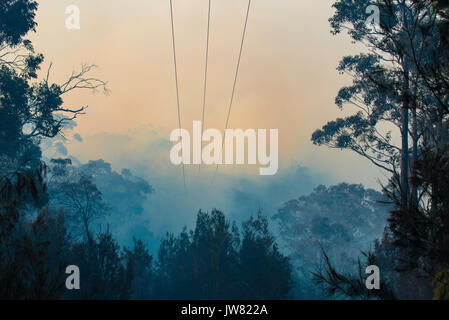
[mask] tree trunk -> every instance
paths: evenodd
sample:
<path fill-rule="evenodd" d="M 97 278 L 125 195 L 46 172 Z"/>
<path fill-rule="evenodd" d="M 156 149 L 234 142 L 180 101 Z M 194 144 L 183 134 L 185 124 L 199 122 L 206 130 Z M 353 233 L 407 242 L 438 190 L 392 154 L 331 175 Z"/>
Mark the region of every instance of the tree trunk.
<path fill-rule="evenodd" d="M 86 235 L 86 241 L 89 241 L 90 240 L 90 236 L 89 225 L 88 220 L 86 215 L 83 215 L 83 223 Z"/>
<path fill-rule="evenodd" d="M 416 176 L 415 163 L 418 159 L 418 131 L 417 114 L 416 103 L 413 103 L 412 114 L 412 158 L 410 172 L 412 178 Z M 413 183 L 411 186 L 412 206 L 417 207 L 418 205 L 418 193 L 417 188 Z"/>
<path fill-rule="evenodd" d="M 409 75 L 407 63 L 407 57 L 405 52 L 403 52 L 402 57 L 403 69 L 404 73 L 403 86 L 403 102 L 401 114 L 401 133 L 402 137 L 401 162 L 400 184 L 401 192 L 401 205 L 402 209 L 406 209 L 408 200 L 409 189 L 408 185 L 409 165 L 409 144 L 408 140 L 409 130 Z M 403 28 L 406 29 L 407 27 L 406 14 L 406 1 L 404 0 L 402 4 L 402 10 Z"/>
<path fill-rule="evenodd" d="M 406 208 L 409 191 L 408 185 L 409 163 L 408 137 L 409 121 L 408 107 L 407 109 L 408 102 L 404 101 L 404 105 L 402 109 L 401 117 L 402 129 L 402 139 L 401 162 L 401 174 L 400 178 L 401 194 L 401 207 Z"/>

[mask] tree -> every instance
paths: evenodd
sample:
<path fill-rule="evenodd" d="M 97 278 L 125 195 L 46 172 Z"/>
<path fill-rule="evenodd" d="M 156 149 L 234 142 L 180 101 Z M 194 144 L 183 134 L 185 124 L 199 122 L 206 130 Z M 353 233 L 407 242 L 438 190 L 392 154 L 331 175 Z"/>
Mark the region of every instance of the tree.
<path fill-rule="evenodd" d="M 64 224 L 64 217 L 62 212 L 53 212 L 44 207 L 48 200 L 46 196 L 44 178 L 44 166 L 37 170 L 20 171 L 0 178 L 0 299 L 56 299 L 61 297 L 64 283 L 64 271 L 67 264 L 67 254 L 69 243 Z M 36 218 L 31 219 L 25 214 L 31 210 L 40 210 Z"/>
<path fill-rule="evenodd" d="M 353 77 L 353 85 L 342 89 L 335 102 L 341 107 L 345 103 L 353 104 L 361 110 L 356 115 L 330 122 L 320 130 L 316 131 L 311 138 L 315 144 L 324 144 L 336 148 L 351 149 L 392 174 L 390 184 L 384 187 L 384 192 L 394 205 L 383 242 L 376 250 L 377 257 L 390 264 L 394 270 L 403 274 L 394 280 L 396 289 L 404 286 L 403 270 L 415 279 L 426 279 L 423 286 L 414 281 L 414 287 L 429 287 L 433 278 L 439 291 L 435 296 L 444 296 L 447 247 L 446 195 L 447 191 L 446 175 L 449 140 L 449 88 L 448 84 L 449 58 L 447 54 L 449 41 L 448 22 L 449 3 L 444 0 L 438 1 L 416 0 L 381 0 L 375 1 L 380 13 L 380 24 L 372 29 L 366 26 L 363 14 L 369 3 L 365 1 L 342 0 L 335 3 L 336 14 L 330 19 L 334 35 L 346 28 L 353 40 L 366 45 L 369 53 L 343 58 L 338 70 L 350 73 Z M 381 124 L 385 122 L 397 127 L 402 143 L 392 144 L 392 133 L 382 134 Z M 320 279 L 339 290 L 337 284 L 344 284 L 345 278 L 334 277 L 331 272 Z M 392 252 L 397 258 L 392 260 L 385 252 Z M 332 270 L 327 260 L 327 270 Z"/>
<path fill-rule="evenodd" d="M 186 229 L 177 237 L 169 234 L 162 240 L 157 261 L 154 298 L 165 299 L 281 299 L 289 297 L 292 284 L 290 260 L 279 251 L 273 237 L 268 230 L 268 220 L 260 214 L 244 223 L 240 232 L 235 224 L 230 224 L 226 219 L 223 213 L 214 209 L 210 214 L 203 212 L 198 213 L 195 229 L 189 233 Z"/>
<path fill-rule="evenodd" d="M 340 297 L 342 293 L 344 297 L 349 297 L 354 299 L 367 300 L 373 299 L 390 300 L 395 300 L 396 298 L 393 292 L 383 277 L 380 280 L 380 286 L 378 290 L 368 290 L 365 283 L 366 279 L 365 271 L 367 266 L 378 265 L 376 257 L 372 252 L 362 252 L 365 262 L 362 262 L 359 258 L 357 263 L 358 269 L 355 275 L 349 273 L 340 273 L 332 264 L 324 249 L 323 254 L 325 261 L 325 266 L 323 271 L 313 272 L 314 281 L 318 284 L 326 284 L 328 288 L 326 288 L 328 296 L 335 296 Z"/>
<path fill-rule="evenodd" d="M 84 66 L 79 73 L 73 73 L 67 82 L 61 85 L 49 84 L 48 78 L 39 83 L 30 85 L 29 81 L 37 75 L 18 74 L 16 70 L 0 65 L 0 121 L 2 128 L 0 143 L 2 147 L 1 154 L 10 157 L 20 156 L 30 147 L 37 146 L 42 138 L 52 138 L 62 133 L 65 124 L 84 113 L 87 107 L 72 108 L 64 106 L 62 96 L 75 89 L 89 89 L 94 90 L 100 87 L 106 88 L 103 81 L 84 77 L 94 66 Z M 30 160 L 24 158 L 24 162 Z M 35 69 L 39 68 L 38 64 Z"/>
<path fill-rule="evenodd" d="M 124 258 L 126 266 L 127 274 L 129 278 L 131 295 L 130 298 L 140 300 L 152 298 L 153 278 L 154 271 L 153 268 L 153 258 L 142 241 L 134 238 L 133 241 L 133 248 L 131 249 L 124 248 Z"/>
<path fill-rule="evenodd" d="M 66 298 L 71 299 L 115 300 L 122 299 L 129 299 L 131 292 L 131 279 L 127 274 L 120 248 L 120 247 L 107 229 L 106 232 L 100 233 L 84 242 L 77 243 L 71 248 L 70 259 L 82 270 L 83 274 L 81 279 L 80 290 L 71 291 L 66 294 Z"/>
<path fill-rule="evenodd" d="M 442 45 L 442 41 L 435 42 L 442 34 L 440 30 L 441 25 L 436 17 L 442 12 L 437 6 L 424 6 L 422 1 L 394 0 L 381 0 L 375 1 L 380 13 L 379 26 L 371 27 L 367 26 L 366 9 L 374 3 L 367 1 L 340 0 L 335 3 L 336 13 L 330 20 L 333 34 L 338 34 L 343 30 L 347 30 L 352 39 L 366 47 L 367 53 L 342 58 L 338 70 L 349 75 L 353 78 L 353 84 L 341 89 L 336 99 L 336 104 L 341 108 L 346 104 L 351 104 L 359 110 L 353 115 L 330 122 L 312 135 L 313 144 L 324 145 L 335 148 L 352 150 L 391 174 L 395 183 L 400 186 L 401 202 L 405 206 L 411 196 L 416 203 L 418 190 L 413 187 L 409 190 L 409 177 L 414 175 L 414 164 L 419 154 L 419 144 L 430 135 L 442 137 L 440 129 L 433 130 L 436 114 L 441 124 L 445 120 L 440 111 L 447 108 L 447 93 L 435 88 L 436 83 L 441 84 L 441 66 L 447 65 L 447 58 L 442 59 L 447 48 Z M 396 134 L 400 136 L 400 143 L 394 143 Z M 410 146 L 409 137 L 413 140 Z M 435 74 L 437 64 L 439 69 Z"/>
<path fill-rule="evenodd" d="M 189 233 L 185 229 L 178 237 L 168 234 L 161 244 L 158 256 L 158 270 L 159 278 L 158 282 L 168 287 L 167 289 L 159 288 L 156 292 L 156 296 L 174 299 L 223 299 L 235 297 L 237 293 L 236 282 L 235 278 L 237 274 L 237 245 L 238 240 L 235 228 L 231 232 L 229 223 L 225 218 L 223 213 L 214 209 L 210 214 L 200 211 L 198 214 L 195 229 Z"/>
<path fill-rule="evenodd" d="M 177 237 L 168 233 L 162 240 L 159 249 L 156 264 L 156 271 L 154 289 L 154 297 L 158 299 L 201 299 L 201 289 L 198 284 L 197 280 L 193 275 L 193 257 L 190 251 L 191 241 L 190 236 L 185 228 Z"/>
<path fill-rule="evenodd" d="M 274 236 L 270 233 L 267 218 L 259 211 L 256 218 L 252 217 L 247 221 L 243 223 L 242 241 L 239 253 L 239 265 L 238 276 L 241 280 L 241 294 L 240 298 L 247 299 L 286 299 L 290 297 L 290 292 L 294 285 L 292 277 L 292 267 L 290 263 L 290 259 L 282 254 L 278 248 Z"/>
<path fill-rule="evenodd" d="M 135 176 L 127 169 L 123 169 L 120 173 L 113 171 L 110 164 L 102 160 L 90 161 L 85 164 L 73 165 L 70 159 L 59 158 L 50 160 L 48 185 L 52 205 L 63 207 L 69 213 L 68 220 L 76 223 L 81 222 L 85 234 L 88 229 L 93 221 L 99 221 L 104 224 L 110 223 L 112 233 L 116 236 L 123 234 L 123 230 L 129 230 L 130 226 L 138 225 L 146 217 L 142 215 L 145 199 L 154 192 L 153 187 L 145 180 Z M 119 241 L 125 237 L 118 237 Z M 133 219 L 128 218 L 133 215 Z"/>
<path fill-rule="evenodd" d="M 0 9 L 0 46 L 6 44 L 11 46 L 15 46 L 21 43 L 23 37 L 30 31 L 34 31 L 37 24 L 34 20 L 36 11 L 38 6 L 37 2 L 33 0 L 3 0 Z"/>
<path fill-rule="evenodd" d="M 73 72 L 67 81 L 59 85 L 50 83 L 49 79 L 52 63 L 48 69 L 44 80 L 37 82 L 37 72 L 40 68 L 44 58 L 42 54 L 36 54 L 30 41 L 23 38 L 27 33 L 36 31 L 35 13 L 37 9 L 37 2 L 30 0 L 4 0 L 0 5 L 0 151 L 0 158 L 16 159 L 18 163 L 14 167 L 25 165 L 38 165 L 40 154 L 39 143 L 42 138 L 52 138 L 63 132 L 64 125 L 85 112 L 87 106 L 76 107 L 64 106 L 62 97 L 69 92 L 79 89 L 97 90 L 102 89 L 106 91 L 106 82 L 87 75 L 96 67 L 93 65 L 82 65 L 80 72 Z"/>
<path fill-rule="evenodd" d="M 232 231 L 230 223 L 226 219 L 223 213 L 217 210 L 214 210 L 209 214 L 200 211 L 197 217 L 196 226 L 192 236 L 191 251 L 192 252 L 194 276 L 200 284 L 203 297 L 219 299 L 224 299 L 232 297 L 236 292 L 235 281 L 230 281 L 232 277 L 236 275 L 238 242 L 236 226 L 232 226 Z"/>
<path fill-rule="evenodd" d="M 408 209 L 404 210 L 397 206 L 392 212 L 389 220 L 393 243 L 397 247 L 405 254 L 398 267 L 406 271 L 418 270 L 427 277 L 434 278 L 437 283 L 439 279 L 446 279 L 440 275 L 449 268 L 448 250 L 449 246 L 449 199 L 447 190 L 449 190 L 448 180 L 449 176 L 449 156 L 437 153 L 433 150 L 427 150 L 421 154 L 420 158 L 416 163 L 416 177 L 411 182 L 422 190 L 423 196 L 418 207 L 410 205 Z M 393 201 L 398 202 L 397 198 L 392 191 L 389 195 Z"/>
<path fill-rule="evenodd" d="M 299 279 L 295 294 L 300 298 L 323 298 L 321 288 L 312 283 L 311 271 L 322 268 L 325 261 L 321 258 L 322 248 L 339 268 L 351 268 L 354 261 L 360 250 L 367 250 L 374 240 L 380 237 L 387 223 L 389 207 L 379 202 L 387 200 L 381 193 L 371 189 L 366 189 L 360 185 L 342 183 L 331 187 L 319 186 L 310 194 L 288 201 L 284 205 L 273 218 L 279 223 L 279 230 L 282 242 L 290 254 L 296 271 L 295 276 Z"/>
<path fill-rule="evenodd" d="M 54 159 L 51 161 L 54 165 L 51 169 L 50 184 L 50 192 L 52 196 L 51 205 L 63 207 L 66 211 L 71 222 L 81 226 L 86 240 L 91 236 L 91 223 L 107 214 L 108 210 L 108 205 L 104 202 L 102 193 L 93 182 L 91 177 L 85 172 L 72 167 L 70 159 Z"/>
<path fill-rule="evenodd" d="M 92 160 L 85 164 L 79 165 L 77 170 L 90 178 L 102 193 L 105 200 L 111 208 L 111 214 L 115 214 L 115 218 L 119 219 L 119 223 L 126 223 L 126 219 L 123 219 L 123 211 L 130 215 L 138 216 L 142 214 L 144 203 L 148 196 L 155 192 L 154 188 L 145 180 L 139 177 L 133 175 L 131 171 L 127 169 L 123 169 L 120 173 L 112 170 L 111 164 L 100 159 L 94 161 Z"/>

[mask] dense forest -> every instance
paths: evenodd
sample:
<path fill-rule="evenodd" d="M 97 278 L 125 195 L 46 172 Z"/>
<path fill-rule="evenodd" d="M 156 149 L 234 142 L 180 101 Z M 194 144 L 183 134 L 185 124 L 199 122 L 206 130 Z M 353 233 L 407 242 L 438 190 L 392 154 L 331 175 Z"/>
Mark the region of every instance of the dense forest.
<path fill-rule="evenodd" d="M 351 77 L 352 83 L 339 91 L 335 101 L 338 108 L 352 108 L 356 113 L 329 122 L 312 134 L 312 142 L 317 145 L 352 151 L 382 170 L 391 179 L 377 191 L 358 184 L 341 183 L 333 186 L 317 185 L 312 192 L 293 199 L 286 199 L 276 214 L 266 216 L 260 207 L 244 214 L 251 217 L 242 223 L 230 221 L 221 210 L 199 211 L 193 228 L 163 235 L 155 251 L 149 249 L 147 230 L 136 231 L 145 213 L 144 203 L 157 195 L 157 187 L 126 169 L 116 172 L 105 160 L 92 160 L 85 163 L 75 162 L 67 153 L 64 143 L 64 134 L 77 118 L 87 114 L 87 106 L 66 106 L 64 95 L 81 90 L 108 91 L 107 82 L 93 76 L 95 65 L 83 65 L 62 83 L 49 83 L 52 64 L 47 70 L 41 70 L 44 58 L 25 37 L 37 31 L 36 14 L 39 5 L 33 0 L 0 0 L 0 299 L 433 299 L 449 299 L 449 265 L 449 2 L 425 0 L 339 0 L 334 3 L 335 15 L 329 19 L 334 36 L 347 31 L 353 42 L 367 49 L 359 54 L 342 58 L 337 71 Z M 368 290 L 365 286 L 365 267 L 377 265 L 381 271 L 381 290 Z M 75 264 L 81 271 L 80 290 L 66 290 L 66 267 Z M 378 26 L 366 25 L 366 8 L 373 4 L 379 9 Z M 48 158 L 43 151 L 43 145 L 54 145 L 65 157 Z M 132 243 L 124 241 L 132 234 Z"/>

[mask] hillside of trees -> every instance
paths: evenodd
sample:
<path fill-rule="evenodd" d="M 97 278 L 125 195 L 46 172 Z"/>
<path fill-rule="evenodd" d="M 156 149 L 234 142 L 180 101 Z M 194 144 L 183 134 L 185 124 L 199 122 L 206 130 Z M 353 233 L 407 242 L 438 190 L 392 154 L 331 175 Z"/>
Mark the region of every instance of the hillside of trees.
<path fill-rule="evenodd" d="M 449 2 L 444 0 L 339 0 L 334 3 L 335 14 L 330 19 L 331 31 L 335 36 L 346 30 L 352 41 L 367 48 L 363 53 L 342 58 L 337 71 L 352 77 L 352 83 L 340 90 L 335 101 L 337 107 L 356 111 L 352 115 L 330 121 L 312 134 L 312 142 L 317 145 L 354 152 L 382 170 L 390 178 L 380 192 L 354 184 L 343 183 L 332 186 L 318 186 L 309 194 L 286 200 L 273 217 L 262 215 L 262 210 L 243 213 L 251 217 L 240 225 L 228 219 L 220 210 L 198 211 L 194 228 L 185 228 L 178 234 L 168 233 L 162 238 L 157 251 L 151 252 L 147 243 L 136 234 L 131 246 L 124 241 L 131 227 L 143 219 L 145 202 L 156 196 L 157 187 L 126 169 L 116 172 L 105 160 L 92 160 L 85 163 L 73 163 L 70 157 L 47 159 L 43 156 L 42 143 L 60 140 L 76 118 L 86 115 L 87 106 L 66 106 L 64 99 L 67 93 L 79 90 L 108 91 L 107 82 L 94 77 L 95 65 L 83 65 L 62 83 L 50 83 L 51 63 L 42 80 L 38 76 L 44 58 L 25 36 L 37 31 L 36 16 L 38 5 L 35 0 L 2 0 L 0 4 L 0 299 L 449 299 Z M 365 283 L 365 267 L 376 264 L 382 271 L 381 290 L 367 290 Z M 77 265 L 82 273 L 80 290 L 66 290 L 66 267 Z M 366 8 L 373 4 L 379 9 L 379 26 L 366 25 Z M 58 141 L 57 146 L 67 153 Z"/>
<path fill-rule="evenodd" d="M 374 240 L 382 237 L 388 216 L 388 211 L 391 207 L 380 202 L 387 200 L 382 194 L 372 189 L 366 189 L 361 185 L 354 185 L 344 183 L 330 187 L 319 186 L 310 194 L 288 201 L 284 205 L 273 218 L 278 222 L 280 230 L 280 240 L 286 247 L 294 267 L 296 280 L 295 297 L 301 299 L 326 299 L 323 287 L 315 284 L 313 280 L 313 272 L 323 269 L 324 265 L 322 250 L 324 249 L 336 265 L 345 270 L 353 270 L 360 250 L 369 250 L 373 245 Z"/>

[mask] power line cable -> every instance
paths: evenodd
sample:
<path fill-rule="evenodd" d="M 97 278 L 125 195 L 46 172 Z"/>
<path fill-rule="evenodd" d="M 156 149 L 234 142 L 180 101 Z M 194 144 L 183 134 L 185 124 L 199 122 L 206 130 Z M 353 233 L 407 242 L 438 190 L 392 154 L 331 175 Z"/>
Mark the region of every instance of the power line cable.
<path fill-rule="evenodd" d="M 251 7 L 251 0 L 249 0 L 246 15 L 244 27 L 243 32 L 240 49 L 234 80 L 231 98 L 228 110 L 225 128 L 224 133 L 228 127 L 231 112 L 234 100 L 235 95 L 235 91 L 238 78 L 241 61 L 242 54 L 245 40 L 248 21 L 250 11 Z M 215 180 L 215 176 L 216 177 L 219 165 L 217 164 L 214 175 L 212 180 L 212 184 Z M 222 148 L 223 152 L 223 148 L 225 137 L 223 137 Z"/>
<path fill-rule="evenodd" d="M 202 151 L 203 142 L 202 138 L 205 125 L 205 113 L 206 105 L 207 83 L 208 67 L 209 53 L 209 48 L 210 32 L 211 10 L 211 0 L 209 0 L 208 3 L 208 16 L 207 29 L 206 50 L 206 57 L 205 68 L 204 81 L 203 102 L 202 112 L 201 133 L 201 149 Z M 198 168 L 198 175 L 199 175 L 201 168 L 201 163 Z"/>
<path fill-rule="evenodd" d="M 176 89 L 177 103 L 178 121 L 178 125 L 180 132 L 181 144 L 183 147 L 182 138 L 181 115 L 180 108 L 179 88 L 178 79 L 177 60 L 176 56 L 175 35 L 174 19 L 173 14 L 173 9 L 172 0 L 170 0 L 170 13 L 171 21 L 172 41 L 173 49 L 174 67 L 175 77 Z M 184 185 L 184 189 L 186 190 L 186 180 L 184 162 L 182 162 L 183 181 Z M 183 156 L 183 150 L 181 146 L 181 156 Z"/>

